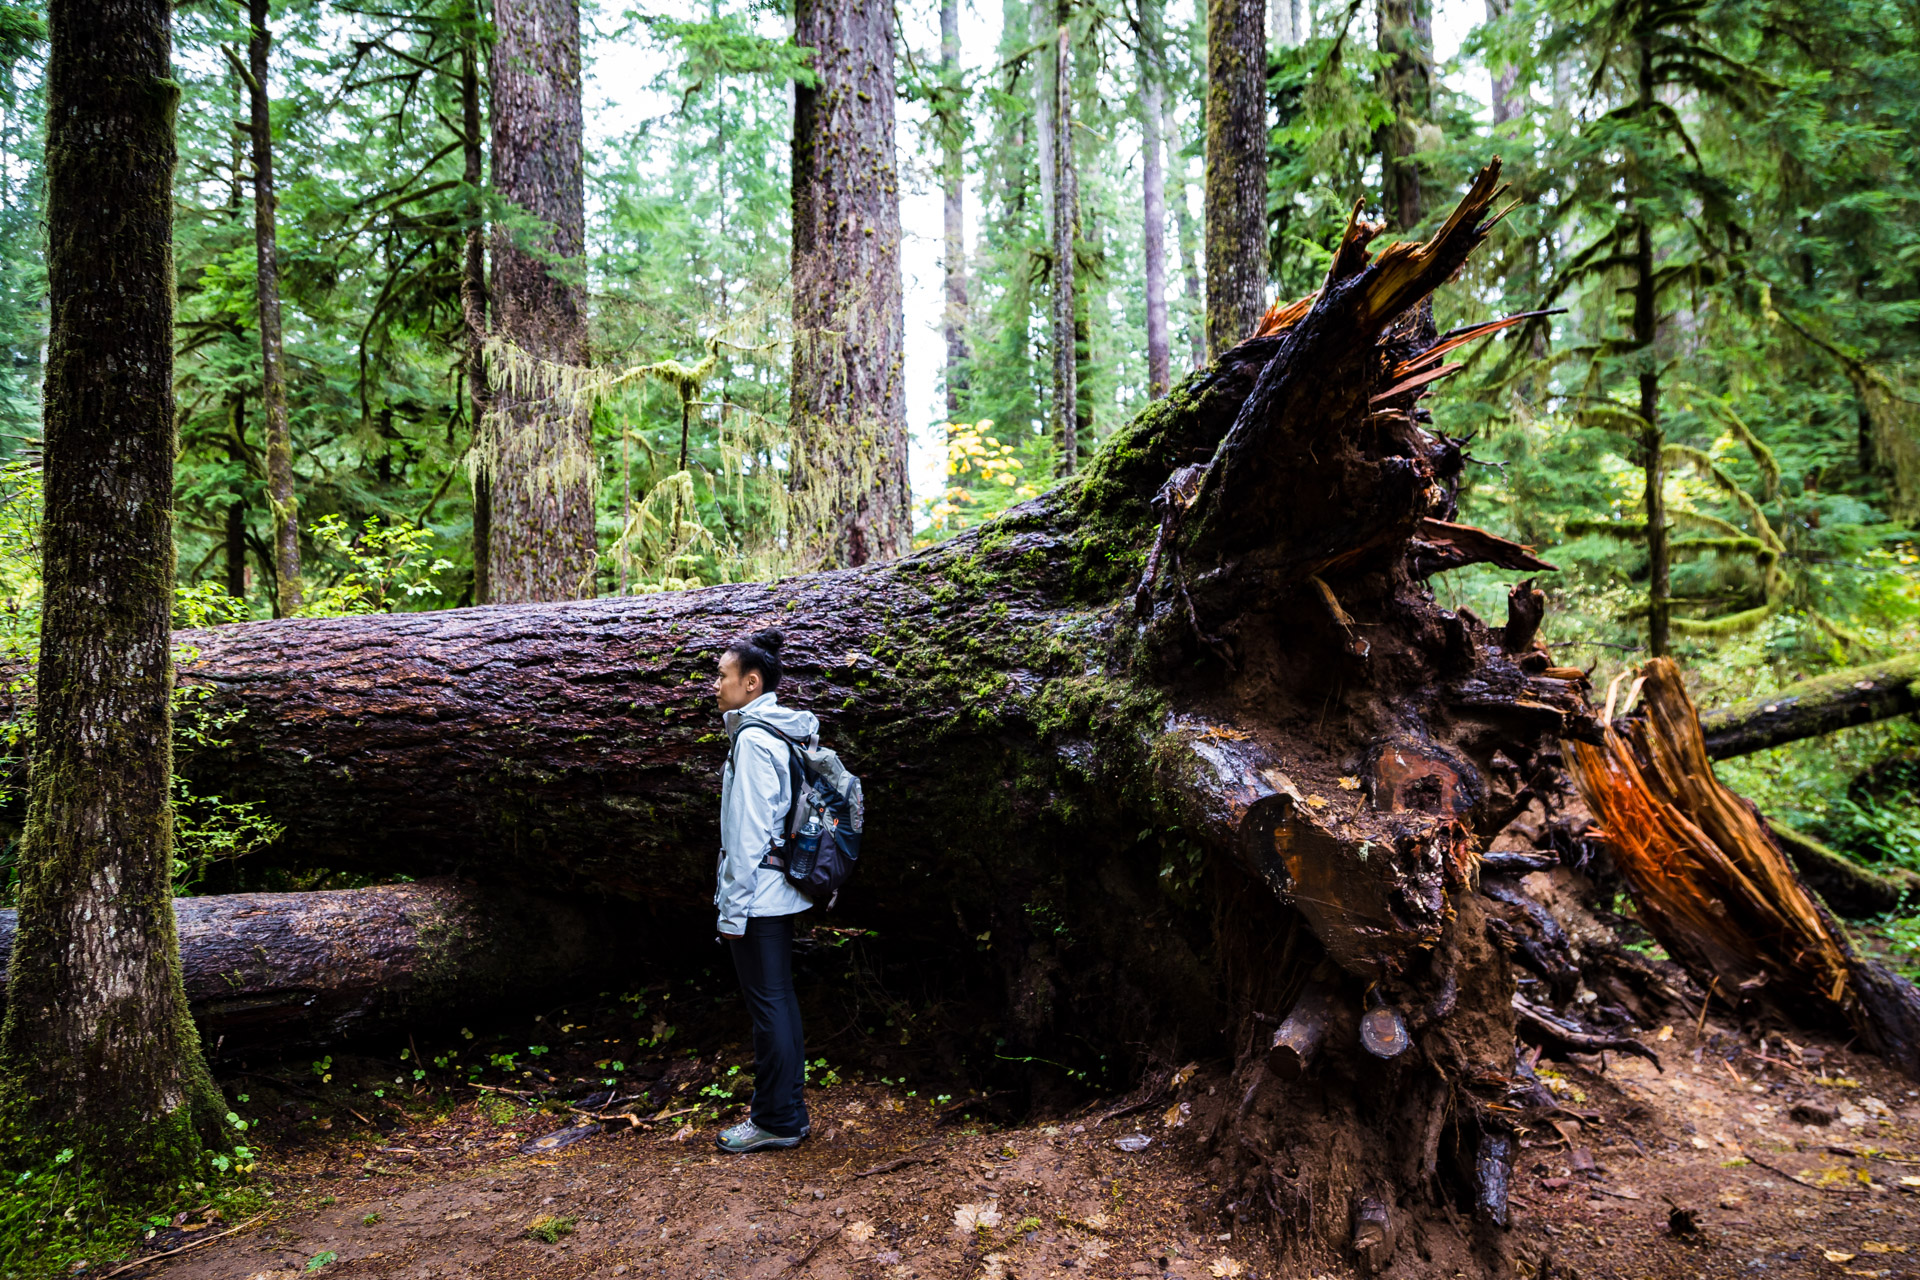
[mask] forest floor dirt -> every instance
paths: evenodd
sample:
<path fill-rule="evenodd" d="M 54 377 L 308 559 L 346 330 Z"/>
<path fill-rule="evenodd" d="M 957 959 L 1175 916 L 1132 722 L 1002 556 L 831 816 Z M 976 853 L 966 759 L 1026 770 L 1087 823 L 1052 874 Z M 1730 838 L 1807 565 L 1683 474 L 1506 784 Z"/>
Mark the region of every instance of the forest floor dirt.
<path fill-rule="evenodd" d="M 883 1082 L 844 1083 L 812 1091 L 814 1137 L 796 1150 L 730 1158 L 714 1150 L 715 1112 L 618 1133 L 598 1133 L 561 1150 L 522 1152 L 524 1143 L 574 1123 L 497 1092 L 394 1086 L 323 1115 L 312 1090 L 258 1073 L 227 1080 L 240 1109 L 299 1118 L 256 1125 L 260 1181 L 272 1190 L 267 1215 L 220 1239 L 138 1268 L 140 1280 L 293 1280 L 297 1277 L 660 1277 L 664 1280 L 945 1280 L 950 1277 L 1347 1277 L 1352 1267 L 1341 1259 L 1276 1255 L 1258 1224 L 1235 1233 L 1220 1219 L 1203 1154 L 1170 1100 L 1096 1124 L 1102 1112 L 1006 1127 L 961 1115 Z M 1519 1277 L 1920 1277 L 1920 1096 L 1876 1060 L 1829 1043 L 1800 1043 L 1709 1022 L 1697 1042 L 1691 1025 L 1646 1035 L 1667 1069 L 1633 1058 L 1539 1064 L 1564 1109 L 1551 1128 L 1527 1135 L 1515 1171 L 1510 1251 Z M 190 1220 L 155 1234 L 146 1249 L 178 1248 L 233 1224 Z M 1417 1230 L 1388 1269 L 1421 1271 Z M 1184 1087 L 1198 1103 L 1220 1078 L 1202 1069 Z M 661 1092 L 697 1099 L 695 1090 L 667 1075 Z M 1142 1151 L 1123 1150 L 1114 1140 L 1137 1134 L 1152 1140 Z M 405 1080 L 405 1064 L 358 1064 Z"/>

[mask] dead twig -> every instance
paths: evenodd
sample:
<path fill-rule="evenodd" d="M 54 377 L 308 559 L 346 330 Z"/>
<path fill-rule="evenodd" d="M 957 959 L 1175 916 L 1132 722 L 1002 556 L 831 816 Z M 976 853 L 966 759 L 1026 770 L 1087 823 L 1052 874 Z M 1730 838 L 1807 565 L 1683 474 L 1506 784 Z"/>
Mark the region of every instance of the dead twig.
<path fill-rule="evenodd" d="M 815 1241 L 800 1257 L 792 1262 L 779 1274 L 783 1277 L 797 1273 L 813 1259 L 822 1247 L 839 1236 L 845 1228 L 845 1223 L 831 1232 Z"/>
<path fill-rule="evenodd" d="M 1740 1148 L 1741 1156 L 1756 1166 L 1769 1171 L 1807 1189 L 1830 1194 L 1853 1195 L 1864 1189 L 1856 1185 L 1844 1187 L 1822 1185 L 1808 1181 L 1781 1168 L 1760 1159 L 1744 1149 Z"/>
<path fill-rule="evenodd" d="M 935 1156 L 908 1156 L 879 1164 L 853 1174 L 856 1179 L 887 1173 L 909 1166 L 919 1164 L 938 1164 L 944 1162 L 944 1158 Z"/>
<path fill-rule="evenodd" d="M 236 1233 L 263 1220 L 268 1214 L 262 1213 L 215 1235 L 208 1236 L 172 1250 L 154 1254 L 132 1261 L 104 1274 L 103 1280 L 126 1273 L 151 1262 L 181 1254 L 204 1246 L 217 1240 Z"/>

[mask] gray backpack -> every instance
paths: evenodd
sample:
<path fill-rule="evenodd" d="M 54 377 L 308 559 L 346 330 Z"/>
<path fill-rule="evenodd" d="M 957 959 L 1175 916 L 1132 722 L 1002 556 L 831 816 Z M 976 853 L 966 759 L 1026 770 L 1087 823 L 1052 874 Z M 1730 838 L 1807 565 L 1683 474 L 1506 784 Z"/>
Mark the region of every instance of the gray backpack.
<path fill-rule="evenodd" d="M 749 719 L 740 724 L 739 733 L 755 727 L 769 731 L 787 745 L 794 800 L 787 822 L 788 837 L 785 873 L 790 882 L 816 902 L 824 897 L 830 910 L 859 859 L 864 817 L 864 799 L 861 780 L 847 769 L 835 751 L 814 746 L 791 737 L 764 721 Z"/>

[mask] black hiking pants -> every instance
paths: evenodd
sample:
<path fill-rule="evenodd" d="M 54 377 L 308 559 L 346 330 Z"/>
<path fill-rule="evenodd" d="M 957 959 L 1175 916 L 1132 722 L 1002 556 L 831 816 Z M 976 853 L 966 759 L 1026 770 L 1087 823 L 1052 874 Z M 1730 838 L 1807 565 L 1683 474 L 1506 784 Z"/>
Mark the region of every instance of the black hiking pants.
<path fill-rule="evenodd" d="M 799 1136 L 809 1125 L 803 1090 L 805 1063 L 801 1015 L 792 978 L 793 915 L 748 918 L 743 936 L 727 939 L 752 1020 L 755 1061 L 755 1084 L 750 1117 L 759 1128 L 781 1137 Z"/>

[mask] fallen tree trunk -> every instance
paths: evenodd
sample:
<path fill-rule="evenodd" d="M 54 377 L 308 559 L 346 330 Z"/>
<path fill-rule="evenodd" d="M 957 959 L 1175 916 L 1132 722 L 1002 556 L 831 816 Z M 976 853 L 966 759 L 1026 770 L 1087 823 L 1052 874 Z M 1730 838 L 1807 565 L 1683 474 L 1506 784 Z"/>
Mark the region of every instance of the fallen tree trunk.
<path fill-rule="evenodd" d="M 782 626 L 792 675 L 780 696 L 820 712 L 829 738 L 867 782 L 865 857 L 841 909 L 910 954 L 921 982 L 987 977 L 1001 986 L 993 1063 L 1026 1060 L 1035 1091 L 1068 1087 L 1056 1064 L 1227 1051 L 1238 1061 L 1231 1108 L 1208 1126 L 1221 1153 L 1221 1212 L 1326 1250 L 1349 1250 L 1358 1202 L 1474 1209 L 1484 1150 L 1512 1150 L 1497 1064 L 1513 1059 L 1512 978 L 1471 891 L 1477 853 L 1566 738 L 1596 733 L 1580 682 L 1528 650 L 1529 673 L 1478 618 L 1439 607 L 1421 575 L 1476 560 L 1540 567 L 1525 549 L 1456 523 L 1460 449 L 1426 430 L 1416 403 L 1443 367 L 1428 297 L 1488 234 L 1496 171 L 1488 169 L 1431 241 L 1368 252 L 1376 228 L 1354 217 L 1319 291 L 1148 409 L 1068 482 L 979 529 L 900 561 L 790 580 L 627 599 L 232 626 L 182 636 L 196 653 L 179 668 L 216 730 L 179 760 L 197 792 L 258 801 L 289 826 L 282 857 L 621 894 L 703 924 L 711 909 L 718 771 L 725 748 L 709 692 L 717 652 L 743 630 Z M 1305 1079 L 1286 1084 L 1268 1070 L 1271 1024 L 1327 960 L 1325 1034 Z"/>
<path fill-rule="evenodd" d="M 1910 654 L 1881 663 L 1845 669 L 1792 685 L 1771 695 L 1700 713 L 1708 757 L 1715 760 L 1727 759 L 1862 724 L 1920 712 L 1920 654 Z"/>
<path fill-rule="evenodd" d="M 475 1010 L 515 1007 L 559 992 L 585 975 L 618 978 L 637 971 L 639 952 L 633 909 L 585 906 L 446 880 L 349 890 L 207 896 L 175 899 L 184 985 L 204 1046 L 218 1055 L 264 1046 L 328 1045 L 456 1019 Z M 16 912 L 0 910 L 0 994 L 13 943 Z"/>

